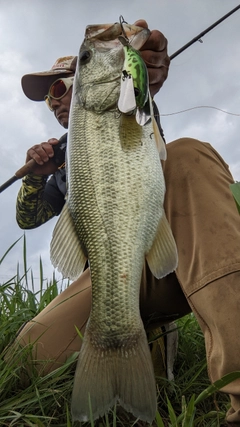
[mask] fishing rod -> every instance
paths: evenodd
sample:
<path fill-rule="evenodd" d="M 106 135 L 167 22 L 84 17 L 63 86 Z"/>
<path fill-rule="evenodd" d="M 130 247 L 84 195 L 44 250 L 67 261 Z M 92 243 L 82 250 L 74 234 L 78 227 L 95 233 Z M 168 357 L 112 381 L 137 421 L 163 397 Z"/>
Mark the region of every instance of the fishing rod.
<path fill-rule="evenodd" d="M 234 13 L 239 9 L 240 9 L 240 4 L 237 6 L 225 15 L 210 26 L 206 29 L 200 33 L 187 43 L 174 53 L 170 56 L 170 60 L 174 59 L 177 56 L 193 44 L 197 41 L 201 41 L 201 38 L 210 31 Z"/>
<path fill-rule="evenodd" d="M 239 9 L 240 9 L 240 4 L 237 6 L 214 23 L 206 29 L 200 33 L 187 43 L 169 57 L 171 61 L 180 54 L 197 41 L 198 41 L 202 42 L 201 38 L 226 19 L 234 13 Z M 230 189 L 235 200 L 239 214 L 240 212 L 240 182 L 236 182 L 230 185 Z"/>
<path fill-rule="evenodd" d="M 202 37 L 234 13 L 240 8 L 240 4 L 206 29 L 196 36 L 186 44 L 170 56 L 170 60 L 174 59 L 177 56 L 197 41 L 200 41 Z M 32 159 L 19 169 L 19 170 L 15 172 L 14 176 L 12 177 L 0 186 L 0 193 L 2 192 L 16 181 L 22 178 L 29 173 L 33 172 L 36 165 L 35 161 Z M 65 152 L 67 140 L 67 134 L 64 134 L 60 139 L 58 144 L 55 146 L 53 146 L 54 152 L 54 160 L 56 164 L 60 166 L 64 161 Z"/>

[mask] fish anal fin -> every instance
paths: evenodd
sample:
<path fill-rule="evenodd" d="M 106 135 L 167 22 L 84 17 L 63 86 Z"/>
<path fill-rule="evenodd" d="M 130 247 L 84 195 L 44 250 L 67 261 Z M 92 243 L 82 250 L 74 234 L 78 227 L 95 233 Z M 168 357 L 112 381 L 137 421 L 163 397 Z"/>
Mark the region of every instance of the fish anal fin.
<path fill-rule="evenodd" d="M 106 414 L 114 405 L 117 401 L 128 412 L 132 413 L 135 417 L 147 422 L 151 423 L 155 417 L 156 411 L 156 388 L 153 368 L 149 349 L 145 333 L 142 333 L 134 347 L 130 348 L 126 346 L 118 348 L 106 348 L 94 347 L 89 339 L 86 331 L 76 370 L 72 398 L 72 416 L 74 421 L 87 421 L 92 418 L 94 420 Z"/>
<path fill-rule="evenodd" d="M 51 261 L 54 267 L 58 269 L 64 276 L 74 280 L 79 277 L 83 270 L 87 259 L 84 253 L 71 216 L 66 202 L 59 217 L 59 218 L 54 228 L 51 242 L 50 247 L 50 255 Z"/>
<path fill-rule="evenodd" d="M 164 213 L 159 223 L 156 235 L 153 243 L 151 248 L 147 254 L 146 257 L 149 267 L 152 273 L 155 277 L 159 279 L 174 271 L 177 267 L 178 259 L 177 248 L 170 226 Z"/>

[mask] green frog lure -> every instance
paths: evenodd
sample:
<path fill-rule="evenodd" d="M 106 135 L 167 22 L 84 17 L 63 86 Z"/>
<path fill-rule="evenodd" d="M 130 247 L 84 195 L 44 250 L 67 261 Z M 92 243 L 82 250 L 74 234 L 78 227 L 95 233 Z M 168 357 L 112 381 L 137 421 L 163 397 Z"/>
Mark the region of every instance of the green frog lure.
<path fill-rule="evenodd" d="M 137 122 L 140 120 L 139 124 L 144 125 L 150 118 L 150 111 L 148 103 L 149 93 L 149 81 L 147 68 L 139 52 L 130 45 L 128 39 L 123 36 L 119 36 L 120 42 L 124 45 L 123 47 L 125 58 L 122 72 L 121 81 L 120 98 L 119 96 L 118 107 L 122 113 L 128 113 L 132 112 L 137 108 L 136 118 Z M 143 120 L 139 118 L 144 117 Z"/>
<path fill-rule="evenodd" d="M 123 44 L 124 55 L 125 55 L 121 78 L 120 96 L 118 102 L 118 108 L 121 113 L 128 114 L 135 114 L 136 120 L 139 125 L 143 126 L 150 120 L 152 120 L 153 127 L 153 131 L 160 156 L 161 159 L 166 160 L 166 150 L 165 145 L 160 134 L 154 115 L 151 95 L 149 89 L 149 82 L 147 66 L 141 56 L 140 52 L 131 46 L 129 40 L 126 35 L 123 26 L 124 19 L 120 16 L 120 22 L 122 29 L 122 34 L 118 36 L 119 41 Z"/>

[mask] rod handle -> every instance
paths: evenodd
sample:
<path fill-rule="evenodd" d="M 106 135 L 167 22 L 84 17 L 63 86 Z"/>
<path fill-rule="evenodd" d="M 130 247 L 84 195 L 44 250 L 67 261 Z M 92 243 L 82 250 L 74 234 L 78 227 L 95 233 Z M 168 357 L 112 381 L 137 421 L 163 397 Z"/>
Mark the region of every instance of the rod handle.
<path fill-rule="evenodd" d="M 36 165 L 36 163 L 34 159 L 30 159 L 29 161 L 18 170 L 14 173 L 18 180 L 19 179 L 23 178 L 24 176 L 30 173 L 34 170 L 34 168 Z"/>

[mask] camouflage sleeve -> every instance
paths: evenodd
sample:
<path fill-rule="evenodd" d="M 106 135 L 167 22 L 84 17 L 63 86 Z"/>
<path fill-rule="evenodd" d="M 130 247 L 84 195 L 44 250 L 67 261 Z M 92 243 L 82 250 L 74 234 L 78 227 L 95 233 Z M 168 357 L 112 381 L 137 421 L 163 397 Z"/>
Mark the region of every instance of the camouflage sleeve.
<path fill-rule="evenodd" d="M 64 201 L 60 209 L 56 210 L 49 201 L 47 201 L 44 195 L 47 185 L 47 177 L 40 176 L 34 175 L 26 175 L 22 181 L 22 185 L 20 189 L 17 197 L 16 208 L 16 219 L 18 224 L 20 228 L 25 229 L 30 229 L 35 228 L 43 224 L 56 215 L 58 215 L 64 203 Z M 61 198 L 63 197 L 61 194 Z"/>

